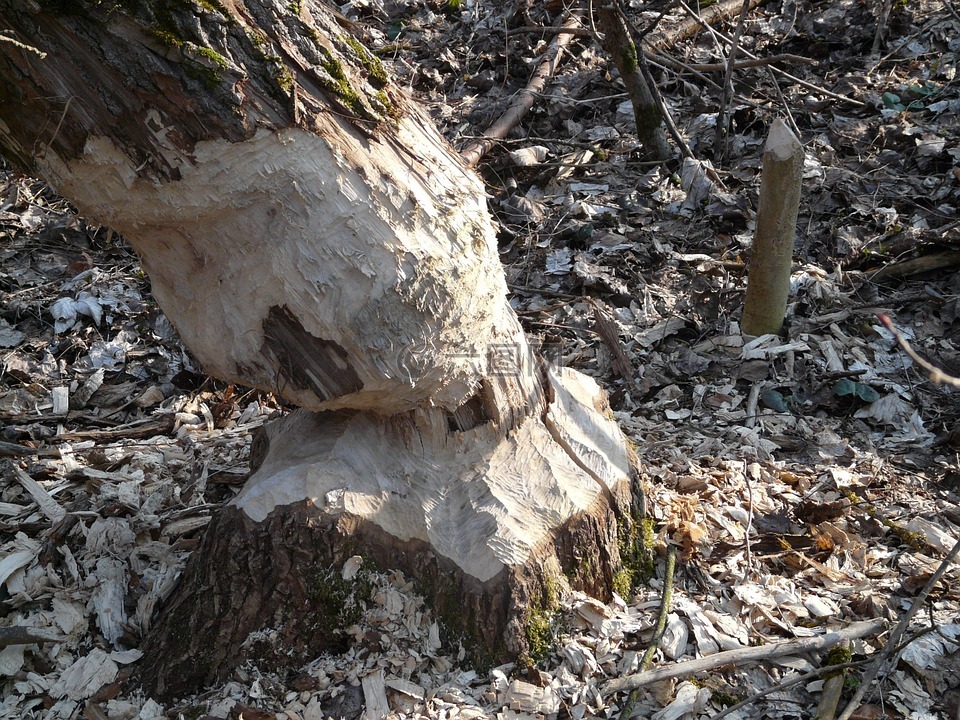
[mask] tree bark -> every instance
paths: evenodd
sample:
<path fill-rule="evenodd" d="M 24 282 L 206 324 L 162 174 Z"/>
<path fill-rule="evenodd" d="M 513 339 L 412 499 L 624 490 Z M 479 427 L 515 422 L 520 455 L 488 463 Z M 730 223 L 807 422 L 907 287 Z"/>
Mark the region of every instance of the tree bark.
<path fill-rule="evenodd" d="M 749 267 L 748 283 L 742 322 L 742 332 L 752 335 L 778 334 L 783 326 L 790 290 L 790 279 L 802 182 L 804 154 L 800 141 L 781 119 L 777 118 L 772 124 L 764 147 L 759 204 L 757 213 L 756 228 Z"/>
<path fill-rule="evenodd" d="M 615 62 L 634 109 L 635 123 L 643 159 L 651 161 L 662 161 L 671 158 L 671 153 L 666 138 L 661 112 L 642 72 L 640 64 L 645 61 L 632 40 L 618 0 L 603 0 L 596 5 L 597 23 L 602 34 L 602 47 Z"/>
<path fill-rule="evenodd" d="M 494 661 L 531 653 L 531 619 L 555 608 L 558 589 L 571 585 L 605 598 L 621 568 L 621 548 L 636 548 L 641 535 L 634 491 L 635 463 L 596 383 L 577 373 L 548 366 L 533 354 L 510 306 L 482 185 L 442 138 L 424 113 L 388 80 L 380 61 L 347 33 L 354 28 L 317 1 L 220 1 L 119 3 L 0 0 L 0 152 L 21 168 L 44 177 L 85 214 L 120 231 L 139 253 L 159 303 L 209 374 L 273 391 L 303 408 L 271 426 L 254 446 L 253 473 L 240 494 L 210 525 L 181 582 L 144 643 L 143 683 L 159 697 L 178 696 L 223 676 L 247 658 L 295 663 L 332 647 L 331 617 L 322 606 L 346 558 L 356 554 L 413 576 L 452 632 L 470 637 L 478 653 Z"/>

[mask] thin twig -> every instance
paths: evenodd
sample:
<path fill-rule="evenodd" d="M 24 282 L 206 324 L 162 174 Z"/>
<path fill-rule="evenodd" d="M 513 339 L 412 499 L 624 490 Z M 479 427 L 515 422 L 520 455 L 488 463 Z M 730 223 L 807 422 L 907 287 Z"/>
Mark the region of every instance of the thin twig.
<path fill-rule="evenodd" d="M 785 78 L 808 89 L 821 94 L 827 97 L 848 103 L 858 107 L 865 107 L 867 104 L 865 102 L 844 96 L 833 92 L 822 87 L 801 79 L 775 66 L 771 66 L 780 76 Z M 712 28 L 706 23 L 682 0 L 678 0 L 680 6 L 694 18 L 697 22 L 701 24 L 727 43 L 731 43 L 731 39 L 723 33 Z M 741 47 L 741 52 L 748 57 L 756 59 L 756 56 Z"/>
<path fill-rule="evenodd" d="M 745 531 L 745 542 L 747 571 L 752 575 L 753 571 L 751 537 L 754 508 L 752 482 L 750 476 L 747 461 L 743 460 L 743 472 L 747 487 L 748 493 L 748 502 L 749 508 L 747 525 Z"/>
<path fill-rule="evenodd" d="M 954 559 L 960 552 L 960 540 L 958 540 L 925 585 L 901 619 L 890 635 L 887 643 L 868 668 L 853 696 L 837 720 L 848 720 L 858 708 L 867 691 L 897 646 L 911 621 L 925 601 L 930 593 L 950 566 Z"/>
<path fill-rule="evenodd" d="M 871 55 L 879 55 L 886 33 L 890 15 L 892 10 L 893 0 L 884 0 L 882 7 L 881 14 L 877 24 L 875 35 L 871 51 Z"/>
<path fill-rule="evenodd" d="M 825 675 L 867 665 L 871 662 L 873 658 L 864 659 L 841 664 L 822 667 L 806 673 L 786 679 L 779 683 L 760 691 L 711 717 L 710 720 L 720 720 L 730 714 L 750 705 L 768 695 L 788 688 L 798 684 L 802 684 Z M 916 633 L 903 643 L 898 650 L 905 647 L 921 636 L 931 631 L 928 627 L 921 631 Z"/>
<path fill-rule="evenodd" d="M 866 659 L 837 665 L 822 667 L 800 675 L 792 677 L 756 693 L 712 716 L 709 720 L 721 720 L 728 715 L 754 703 L 772 693 L 784 690 L 795 685 L 805 683 L 819 678 L 829 673 L 836 672 L 865 665 L 870 661 Z"/>
<path fill-rule="evenodd" d="M 790 63 L 812 65 L 818 65 L 818 61 L 805 57 L 792 54 L 780 54 L 771 56 L 752 58 L 744 60 L 738 60 L 733 63 L 733 69 L 740 69 L 768 66 L 777 63 Z M 690 64 L 685 67 L 702 72 L 714 72 L 725 71 L 727 67 L 727 63 L 706 63 L 704 64 Z"/>
<path fill-rule="evenodd" d="M 944 384 L 954 387 L 960 387 L 960 378 L 955 377 L 946 373 L 920 356 L 916 352 L 905 338 L 897 330 L 888 316 L 880 313 L 877 317 L 887 330 L 892 333 L 897 342 L 907 355 L 924 370 L 926 371 L 930 380 L 936 384 Z"/>
<path fill-rule="evenodd" d="M 881 619 L 858 622 L 841 629 L 829 631 L 820 635 L 770 643 L 762 646 L 741 648 L 717 653 L 696 659 L 659 667 L 646 672 L 633 674 L 610 680 L 601 688 L 602 695 L 631 690 L 664 680 L 688 676 L 708 671 L 722 666 L 752 663 L 805 652 L 820 651 L 844 640 L 860 638 L 873 634 L 883 628 L 885 621 Z"/>
<path fill-rule="evenodd" d="M 673 584 L 673 579 L 675 568 L 676 548 L 671 545 L 668 549 L 668 553 L 666 561 L 664 582 L 661 595 L 660 607 L 657 621 L 650 644 L 642 657 L 638 668 L 640 672 L 646 671 L 661 641 L 664 634 L 672 600 Z M 631 691 L 619 715 L 619 720 L 629 720 L 639 699 L 639 687 Z"/>
<path fill-rule="evenodd" d="M 560 26 L 526 26 L 509 30 L 509 35 L 542 33 L 547 34 L 567 34 L 577 36 L 596 38 L 596 34 L 591 29 L 582 27 Z"/>
<path fill-rule="evenodd" d="M 43 151 L 37 155 L 43 155 L 48 151 L 57 137 L 68 112 L 74 96 L 70 96 L 67 100 L 63 111 L 54 132 Z"/>
<path fill-rule="evenodd" d="M 790 105 L 779 86 L 774 69 L 769 66 L 767 69 L 773 86 L 779 98 L 789 124 L 791 129 L 798 138 L 803 137 L 793 115 Z"/>
<path fill-rule="evenodd" d="M 956 19 L 960 22 L 960 14 L 954 6 L 951 0 L 944 0 L 945 5 L 949 11 L 954 17 Z"/>
<path fill-rule="evenodd" d="M 666 127 L 672 138 L 679 148 L 682 156 L 688 158 L 694 158 L 693 154 L 676 124 L 661 92 L 658 85 L 653 78 L 643 54 L 638 54 L 638 66 L 649 88 Z"/>
<path fill-rule="evenodd" d="M 714 142 L 714 160 L 720 165 L 726 162 L 728 144 L 728 129 L 729 107 L 732 101 L 733 91 L 733 76 L 735 61 L 744 27 L 750 0 L 743 0 L 737 24 L 727 57 L 723 86 L 723 91 L 718 110 Z"/>
<path fill-rule="evenodd" d="M 639 51 L 641 43 L 647 35 L 657 28 L 664 17 L 676 7 L 676 0 L 671 0 L 656 18 L 649 23 L 643 30 L 635 29 L 633 22 L 629 23 L 632 31 L 635 31 L 635 42 Z"/>

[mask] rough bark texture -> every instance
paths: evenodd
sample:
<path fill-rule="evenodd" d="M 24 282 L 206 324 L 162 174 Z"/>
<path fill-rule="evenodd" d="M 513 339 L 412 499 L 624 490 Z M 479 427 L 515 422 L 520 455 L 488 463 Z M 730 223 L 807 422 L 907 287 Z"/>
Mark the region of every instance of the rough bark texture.
<path fill-rule="evenodd" d="M 783 324 L 790 288 L 790 278 L 801 189 L 804 158 L 803 147 L 792 131 L 778 117 L 772 125 L 764 148 L 760 195 L 755 234 L 749 268 L 748 284 L 742 323 L 742 331 L 752 336 L 779 332 Z"/>
<path fill-rule="evenodd" d="M 536 613 L 552 613 L 558 595 L 568 584 L 601 598 L 609 598 L 609 589 L 619 558 L 610 556 L 608 548 L 616 548 L 617 515 L 603 503 L 558 528 L 558 544 L 544 544 L 530 563 L 507 570 L 484 583 L 461 573 L 453 562 L 436 554 L 427 543 L 417 540 L 402 542 L 355 516 L 332 518 L 308 502 L 300 502 L 258 524 L 231 506 L 217 517 L 196 553 L 221 561 L 191 564 L 183 583 L 191 593 L 174 593 L 160 623 L 143 647 L 145 656 L 137 673 L 152 697 L 170 699 L 223 678 L 246 660 L 254 660 L 263 667 L 296 667 L 324 652 L 342 652 L 350 640 L 342 631 L 351 623 L 341 607 L 344 595 L 362 590 L 341 579 L 340 569 L 349 557 L 359 554 L 381 569 L 402 570 L 424 593 L 451 642 L 461 638 L 480 664 L 498 664 L 505 658 L 515 658 L 530 651 L 530 626 Z"/>
<path fill-rule="evenodd" d="M 142 679 L 163 698 L 190 692 L 251 656 L 296 662 L 331 646 L 323 630 L 334 622 L 323 605 L 345 557 L 355 554 L 411 574 L 450 628 L 476 642 L 479 654 L 499 660 L 528 652 L 530 614 L 552 610 L 545 598 L 568 582 L 606 597 L 625 547 L 632 554 L 640 530 L 629 500 L 635 473 L 630 454 L 596 383 L 574 372 L 550 368 L 532 354 L 510 305 L 482 185 L 416 106 L 391 85 L 382 68 L 325 6 L 315 2 L 186 0 L 121 3 L 0 0 L 0 31 L 46 54 L 0 41 L 0 150 L 19 166 L 47 178 L 86 214 L 121 231 L 140 254 L 157 300 L 210 374 L 277 392 L 305 409 L 271 426 L 247 485 L 229 509 L 215 519 L 146 645 Z M 278 645 L 250 638 L 253 630 L 271 631 Z"/>
<path fill-rule="evenodd" d="M 255 449 L 254 473 L 231 507 L 212 522 L 195 557 L 220 560 L 193 562 L 144 648 L 145 659 L 139 676 L 156 697 L 178 696 L 224 675 L 246 659 L 293 663 L 337 646 L 343 635 L 319 631 L 344 627 L 323 603 L 345 559 L 358 553 L 383 569 L 399 569 L 416 581 L 448 631 L 464 639 L 480 661 L 499 661 L 532 655 L 543 638 L 531 637 L 531 630 L 556 608 L 559 593 L 569 586 L 606 598 L 622 565 L 621 554 L 640 533 L 638 513 L 631 507 L 634 463 L 613 422 L 605 416 L 602 393 L 593 382 L 569 370 L 548 370 L 547 386 L 551 400 L 541 417 L 529 417 L 505 440 L 491 424 L 450 433 L 443 413 L 426 411 L 385 417 L 354 411 L 294 414 L 268 427 Z M 251 645 L 245 640 L 255 631 L 263 641 Z"/>
<path fill-rule="evenodd" d="M 614 0 L 603 0 L 596 6 L 596 15 L 604 49 L 614 61 L 626 88 L 634 109 L 636 128 L 645 160 L 666 160 L 672 156 L 666 138 L 662 116 L 650 89 L 641 71 L 639 63 L 643 61 L 631 37 L 618 3 Z"/>

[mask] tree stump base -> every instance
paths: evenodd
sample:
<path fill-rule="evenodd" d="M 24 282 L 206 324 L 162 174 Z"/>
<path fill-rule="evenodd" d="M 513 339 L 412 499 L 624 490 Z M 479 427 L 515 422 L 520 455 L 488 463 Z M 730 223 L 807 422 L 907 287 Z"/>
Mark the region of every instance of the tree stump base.
<path fill-rule="evenodd" d="M 180 583 L 145 642 L 139 677 L 154 698 L 176 698 L 219 680 L 247 659 L 265 666 L 297 666 L 326 651 L 343 651 L 342 598 L 346 596 L 341 568 L 355 554 L 381 569 L 399 570 L 413 580 L 450 636 L 462 638 L 477 660 L 494 664 L 530 655 L 564 588 L 576 588 L 602 599 L 609 599 L 625 533 L 636 533 L 630 503 L 635 464 L 620 430 L 608 416 L 604 395 L 594 381 L 570 370 L 550 369 L 547 380 L 549 400 L 542 413 L 529 416 L 505 438 L 491 422 L 463 431 L 450 429 L 447 414 L 432 410 L 387 417 L 355 411 L 312 413 L 298 411 L 268 426 L 266 455 L 238 497 L 212 520 Z M 250 640 L 253 633 L 271 640 Z"/>

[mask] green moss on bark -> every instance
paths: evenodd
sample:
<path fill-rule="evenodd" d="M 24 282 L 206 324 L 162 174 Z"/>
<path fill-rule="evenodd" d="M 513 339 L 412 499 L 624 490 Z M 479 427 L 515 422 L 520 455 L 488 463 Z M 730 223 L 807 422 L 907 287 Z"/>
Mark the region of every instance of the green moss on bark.
<path fill-rule="evenodd" d="M 379 58 L 371 53 L 357 40 L 350 36 L 345 35 L 340 37 L 341 42 L 345 44 L 351 50 L 367 73 L 372 84 L 381 87 L 387 84 L 388 80 L 388 76 L 384 67 Z"/>
<path fill-rule="evenodd" d="M 561 589 L 559 579 L 550 575 L 545 575 L 540 595 L 531 598 L 524 621 L 524 635 L 527 647 L 526 655 L 521 656 L 518 661 L 521 666 L 534 666 L 545 661 L 554 647 L 557 615 L 560 605 L 560 595 Z"/>

